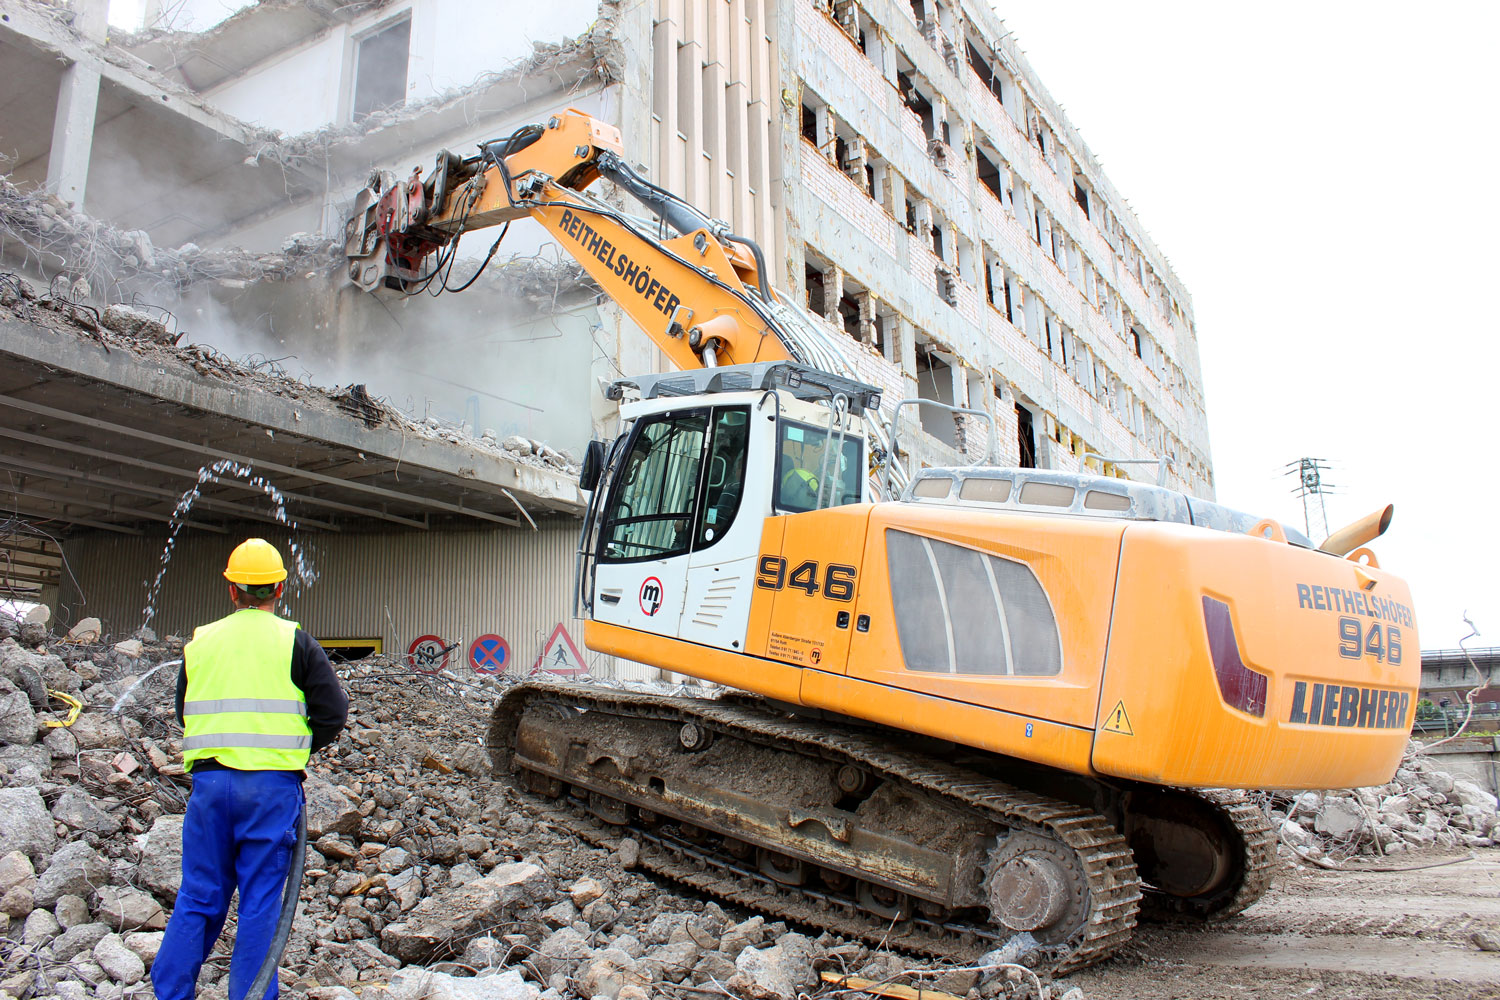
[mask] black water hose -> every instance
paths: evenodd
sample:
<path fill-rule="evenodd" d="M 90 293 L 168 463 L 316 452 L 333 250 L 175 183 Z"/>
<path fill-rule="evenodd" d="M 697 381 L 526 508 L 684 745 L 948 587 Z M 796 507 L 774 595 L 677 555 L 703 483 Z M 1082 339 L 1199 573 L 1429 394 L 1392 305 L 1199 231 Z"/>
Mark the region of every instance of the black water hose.
<path fill-rule="evenodd" d="M 288 869 L 279 919 L 266 955 L 260 968 L 246 995 L 246 1000 L 263 1000 L 278 966 L 290 936 L 299 900 L 304 873 L 306 856 L 306 810 L 305 806 L 299 811 L 296 832 L 296 843 Z"/>

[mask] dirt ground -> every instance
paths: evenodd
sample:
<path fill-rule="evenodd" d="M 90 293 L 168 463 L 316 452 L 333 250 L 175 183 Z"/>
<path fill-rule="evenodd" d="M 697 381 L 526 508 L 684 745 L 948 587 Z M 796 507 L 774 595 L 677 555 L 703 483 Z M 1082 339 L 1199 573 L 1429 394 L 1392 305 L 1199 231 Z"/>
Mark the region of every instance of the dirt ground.
<path fill-rule="evenodd" d="M 1500 933 L 1500 849 L 1478 851 L 1475 860 L 1439 868 L 1389 873 L 1327 871 L 1283 864 L 1269 893 L 1234 921 L 1202 931 L 1145 925 L 1123 955 L 1106 964 L 1068 977 L 1067 984 L 1082 987 L 1089 1000 L 1207 1000 L 1211 998 L 1284 997 L 1468 1000 L 1500 997 L 1500 953 L 1480 951 L 1469 938 L 1478 928 Z M 1438 858 L 1406 856 L 1397 864 L 1416 864 Z"/>

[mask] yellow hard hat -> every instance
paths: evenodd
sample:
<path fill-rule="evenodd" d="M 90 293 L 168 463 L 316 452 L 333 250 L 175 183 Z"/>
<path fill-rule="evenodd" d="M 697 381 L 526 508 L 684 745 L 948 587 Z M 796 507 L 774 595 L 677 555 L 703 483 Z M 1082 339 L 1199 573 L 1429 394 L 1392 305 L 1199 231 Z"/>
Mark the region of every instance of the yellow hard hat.
<path fill-rule="evenodd" d="M 272 544 L 261 538 L 251 538 L 237 546 L 230 555 L 224 577 L 232 583 L 249 586 L 272 584 L 285 580 L 288 575 L 279 552 Z"/>

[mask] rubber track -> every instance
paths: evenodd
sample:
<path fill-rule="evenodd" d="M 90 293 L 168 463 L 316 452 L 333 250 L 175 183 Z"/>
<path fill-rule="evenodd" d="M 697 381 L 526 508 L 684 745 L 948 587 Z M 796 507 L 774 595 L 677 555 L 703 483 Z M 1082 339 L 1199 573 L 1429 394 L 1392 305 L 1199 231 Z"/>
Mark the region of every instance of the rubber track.
<path fill-rule="evenodd" d="M 1189 902 L 1147 888 L 1141 905 L 1141 915 L 1154 922 L 1217 922 L 1238 914 L 1261 898 L 1270 886 L 1273 875 L 1277 837 L 1261 809 L 1242 792 L 1228 789 L 1178 789 L 1181 793 L 1195 795 L 1213 804 L 1223 818 L 1230 822 L 1243 841 L 1244 875 L 1235 893 L 1224 902 L 1207 912 Z"/>
<path fill-rule="evenodd" d="M 1032 832 L 1064 844 L 1076 853 L 1088 883 L 1090 910 L 1088 921 L 1064 943 L 1039 946 L 1026 960 L 1038 968 L 1060 974 L 1105 960 L 1131 938 L 1142 894 L 1133 856 L 1123 838 L 1103 816 L 1083 807 L 1028 792 L 940 761 L 900 751 L 858 732 L 839 731 L 818 722 L 774 716 L 744 703 L 694 700 L 564 684 L 530 682 L 511 689 L 496 708 L 489 741 L 498 767 L 508 771 L 511 737 L 528 700 L 565 702 L 614 714 L 680 722 L 690 715 L 717 729 L 779 749 L 790 743 L 806 754 L 834 760 L 855 760 L 874 772 L 979 810 L 1004 827 Z M 671 861 L 672 847 L 653 835 L 657 853 L 642 852 L 642 863 L 660 874 L 716 896 L 779 917 L 904 950 L 939 956 L 973 958 L 994 944 L 978 948 L 956 928 L 892 938 L 889 923 L 867 915 L 856 917 L 838 913 L 830 906 L 810 906 L 801 890 L 773 889 L 725 866 L 708 872 L 703 859 Z M 973 928 L 990 938 L 994 927 Z"/>

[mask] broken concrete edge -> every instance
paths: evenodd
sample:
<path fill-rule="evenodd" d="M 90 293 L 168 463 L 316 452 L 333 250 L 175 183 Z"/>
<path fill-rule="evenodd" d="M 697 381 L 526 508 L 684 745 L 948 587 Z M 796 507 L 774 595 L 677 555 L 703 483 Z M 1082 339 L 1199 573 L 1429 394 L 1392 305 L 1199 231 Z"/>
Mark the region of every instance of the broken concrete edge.
<path fill-rule="evenodd" d="M 466 121 L 475 103 L 497 108 L 517 107 L 527 102 L 529 93 L 536 93 L 538 76 L 551 75 L 554 92 L 574 93 L 588 87 L 608 86 L 623 77 L 623 54 L 613 34 L 618 14 L 618 0 L 603 0 L 600 16 L 583 35 L 557 43 L 537 42 L 532 55 L 501 70 L 486 73 L 467 86 L 452 89 L 423 100 L 373 113 L 357 122 L 330 125 L 301 134 L 271 138 L 261 143 L 250 156 L 254 162 L 270 161 L 285 165 L 297 165 L 306 160 L 330 157 L 337 148 L 365 143 L 389 129 L 425 121 L 434 135 L 449 131 L 441 120 L 447 112 L 463 111 Z M 412 146 L 412 136 L 400 136 L 402 148 Z"/>
<path fill-rule="evenodd" d="M 235 291 L 252 282 L 279 281 L 331 273 L 343 267 L 342 239 L 330 235 L 301 232 L 288 236 L 278 252 L 253 253 L 233 248 L 206 249 L 191 242 L 175 249 L 156 247 L 144 230 L 124 230 L 75 210 L 53 194 L 23 190 L 0 173 L 0 262 L 8 261 L 18 270 L 54 270 L 53 283 L 65 275 L 69 287 L 51 291 L 78 303 L 104 300 L 103 288 L 122 300 L 128 294 L 140 308 L 140 296 L 172 295 L 208 282 Z M 502 282 L 518 298 L 532 302 L 555 301 L 565 289 L 592 296 L 600 288 L 572 258 L 551 259 L 538 255 L 529 257 L 500 258 L 481 280 L 481 287 Z"/>
<path fill-rule="evenodd" d="M 342 264 L 341 241 L 331 236 L 303 233 L 291 234 L 278 253 L 254 254 L 233 248 L 205 249 L 191 242 L 175 249 L 156 247 L 144 230 L 124 230 L 75 210 L 56 196 L 37 190 L 25 191 L 0 174 L 0 252 L 13 259 L 29 257 L 86 284 L 80 290 L 69 289 L 69 295 L 86 300 L 97 298 L 93 284 L 116 287 L 123 281 L 137 281 L 142 287 L 132 290 L 149 294 L 159 292 L 162 286 L 179 292 L 201 281 L 233 279 L 260 281 L 330 270 Z"/>
<path fill-rule="evenodd" d="M 59 369 L 201 412 L 218 415 L 411 467 L 426 469 L 455 480 L 514 490 L 552 511 L 580 514 L 584 505 L 575 474 L 532 461 L 502 447 L 498 441 L 477 439 L 460 431 L 413 421 L 386 406 L 379 409 L 380 424 L 366 428 L 339 401 L 349 390 L 336 391 L 250 369 L 205 348 L 185 348 L 103 335 L 91 342 L 75 324 L 43 326 L 0 309 L 0 354 L 54 370 Z M 61 332 L 67 328 L 78 334 L 74 343 L 38 336 L 39 331 Z M 204 373 L 191 363 L 212 356 L 216 372 Z"/>
<path fill-rule="evenodd" d="M 336 147 L 354 145 L 389 128 L 428 118 L 441 118 L 444 112 L 492 100 L 498 108 L 522 103 L 539 75 L 551 73 L 557 90 L 573 92 L 591 85 L 606 85 L 622 78 L 624 56 L 613 34 L 621 0 L 602 0 L 599 17 L 585 34 L 558 43 L 538 42 L 531 56 L 473 82 L 416 103 L 373 114 L 356 123 L 336 124 L 293 136 L 247 123 L 218 109 L 182 83 L 160 72 L 129 49 L 146 44 L 134 36 L 115 34 L 105 46 L 86 37 L 72 26 L 72 11 L 41 0 L 0 0 L 0 9 L 8 13 L 4 28 L 53 57 L 98 69 L 103 77 L 153 107 L 165 106 L 247 149 L 247 163 L 273 162 L 292 170 L 314 167 Z M 206 33 L 172 33 L 184 44 L 211 39 L 241 18 L 260 16 L 266 10 L 290 5 L 264 3 L 245 8 Z M 308 175 L 326 181 L 321 168 Z M 146 40 L 158 44 L 164 35 Z"/>
<path fill-rule="evenodd" d="M 114 44 L 133 52 L 154 44 L 170 48 L 230 37 L 248 21 L 262 18 L 272 12 L 299 9 L 311 9 L 330 24 L 347 22 L 357 16 L 387 7 L 394 0 L 334 0 L 330 2 L 310 3 L 305 0 L 254 0 L 211 27 L 200 31 L 167 27 L 146 26 L 134 32 L 111 29 L 110 39 Z"/>

